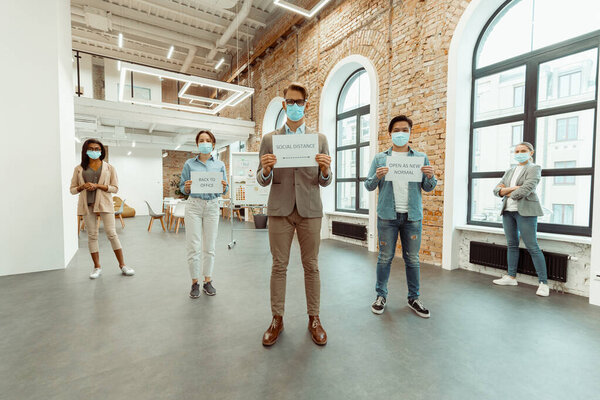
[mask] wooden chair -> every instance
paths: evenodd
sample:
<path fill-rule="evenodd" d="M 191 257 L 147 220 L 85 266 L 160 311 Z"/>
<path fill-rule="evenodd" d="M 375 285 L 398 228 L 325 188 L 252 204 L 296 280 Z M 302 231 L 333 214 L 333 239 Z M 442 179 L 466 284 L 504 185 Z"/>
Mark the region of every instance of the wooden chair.
<path fill-rule="evenodd" d="M 119 218 L 121 223 L 123 229 L 125 226 L 124 221 L 122 215 L 124 208 L 125 203 L 125 199 L 123 199 L 120 207 L 115 213 L 115 218 Z"/>
<path fill-rule="evenodd" d="M 150 219 L 149 227 L 148 228 L 148 232 L 150 232 L 153 224 L 154 219 L 159 219 L 161 222 L 162 228 L 166 233 L 166 229 L 164 223 L 164 218 L 165 214 L 163 213 L 155 213 L 152 209 L 148 201 L 145 201 L 146 204 L 148 208 Z"/>

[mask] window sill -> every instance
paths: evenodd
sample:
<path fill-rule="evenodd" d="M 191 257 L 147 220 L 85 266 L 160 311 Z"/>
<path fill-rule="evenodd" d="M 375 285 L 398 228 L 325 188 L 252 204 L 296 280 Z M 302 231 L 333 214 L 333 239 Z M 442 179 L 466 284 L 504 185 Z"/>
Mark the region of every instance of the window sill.
<path fill-rule="evenodd" d="M 577 236 L 571 235 L 565 235 L 541 232 L 537 232 L 537 239 L 548 240 L 566 242 L 584 244 L 591 245 L 592 241 L 590 237 Z M 461 225 L 456 227 L 457 230 L 469 231 L 487 233 L 493 234 L 504 235 L 504 230 L 500 228 L 488 227 L 484 226 L 468 225 Z"/>
<path fill-rule="evenodd" d="M 332 212 L 326 212 L 323 214 L 330 216 L 337 216 L 355 218 L 368 220 L 370 215 L 366 214 L 351 213 L 335 211 L 330 211 Z"/>

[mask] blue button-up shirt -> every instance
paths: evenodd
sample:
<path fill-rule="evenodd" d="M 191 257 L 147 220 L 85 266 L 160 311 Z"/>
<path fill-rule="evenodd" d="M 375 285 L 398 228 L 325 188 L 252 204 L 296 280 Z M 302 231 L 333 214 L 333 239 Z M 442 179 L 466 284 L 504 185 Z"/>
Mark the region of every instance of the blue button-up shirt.
<path fill-rule="evenodd" d="M 224 181 L 227 182 L 227 178 L 225 164 L 219 160 L 215 160 L 212 155 L 206 162 L 202 162 L 198 157 L 188 159 L 184 165 L 181 176 L 180 185 L 180 190 L 182 193 L 194 198 L 200 198 L 204 200 L 212 200 L 220 197 L 230 189 L 228 184 L 224 193 L 214 193 L 190 194 L 185 191 L 185 182 L 191 179 L 191 171 L 210 172 L 222 172 Z"/>
<path fill-rule="evenodd" d="M 385 220 L 393 220 L 397 219 L 396 208 L 392 182 L 387 180 L 377 178 L 376 173 L 377 168 L 386 167 L 386 157 L 392 155 L 392 147 L 386 151 L 378 153 L 374 158 L 369 171 L 368 176 L 364 183 L 365 188 L 370 192 L 379 187 L 379 192 L 377 208 L 378 217 Z M 408 182 L 408 221 L 419 221 L 423 218 L 421 190 L 428 192 L 433 191 L 437 184 L 437 180 L 434 175 L 430 179 L 424 174 L 421 182 Z M 430 165 L 427 155 L 409 148 L 407 156 L 412 157 L 425 157 L 424 165 Z"/>
<path fill-rule="evenodd" d="M 287 124 L 284 125 L 285 127 L 286 134 L 304 134 L 306 131 L 306 127 L 305 123 L 304 123 L 297 128 L 296 131 L 292 131 Z M 266 177 L 263 173 L 263 178 L 266 180 L 270 178 L 273 174 L 273 170 L 271 170 L 270 174 Z M 320 173 L 321 177 L 326 180 L 326 181 L 330 179 L 331 174 L 326 178 L 323 177 L 321 171 Z"/>

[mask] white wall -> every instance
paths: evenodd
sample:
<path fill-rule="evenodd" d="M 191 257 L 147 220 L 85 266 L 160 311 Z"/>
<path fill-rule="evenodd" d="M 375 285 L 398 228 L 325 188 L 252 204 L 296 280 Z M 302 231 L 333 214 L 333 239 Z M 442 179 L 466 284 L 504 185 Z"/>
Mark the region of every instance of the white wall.
<path fill-rule="evenodd" d="M 14 1 L 4 3 L 0 19 L 0 52 L 9 62 L 0 63 L 0 76 L 4 77 L 3 94 L 0 98 L 0 116 L 3 126 L 3 144 L 0 148 L 1 187 L 0 208 L 3 212 L 0 230 L 0 275 L 5 275 L 64 268 L 72 258 L 77 249 L 76 214 L 76 198 L 69 193 L 69 183 L 75 165 L 73 95 L 71 45 L 70 4 L 69 0 L 47 0 L 42 2 Z"/>
<path fill-rule="evenodd" d="M 109 147 L 109 162 L 116 168 L 119 180 L 119 191 L 117 195 L 122 199 L 125 199 L 127 205 L 133 207 L 136 211 L 136 216 L 149 214 L 145 202 L 146 199 L 156 212 L 160 212 L 163 193 L 163 181 L 162 150 L 158 149 L 145 149 L 126 147 Z M 130 156 L 126 155 L 129 151 L 133 152 Z"/>

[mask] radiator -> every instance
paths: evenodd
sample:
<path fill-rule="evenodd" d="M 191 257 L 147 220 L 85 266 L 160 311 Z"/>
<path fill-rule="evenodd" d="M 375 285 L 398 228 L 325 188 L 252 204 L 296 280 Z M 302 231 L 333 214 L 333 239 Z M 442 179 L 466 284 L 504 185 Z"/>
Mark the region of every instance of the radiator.
<path fill-rule="evenodd" d="M 472 241 L 470 244 L 470 252 L 469 263 L 480 265 L 507 270 L 507 247 L 502 245 Z M 561 254 L 543 251 L 546 262 L 548 278 L 556 281 L 563 282 L 567 282 L 567 273 L 568 255 Z M 517 271 L 520 273 L 533 276 L 537 276 L 531 257 L 526 249 L 520 248 L 519 262 Z"/>
<path fill-rule="evenodd" d="M 346 237 L 363 241 L 367 240 L 367 229 L 365 225 L 355 224 L 343 222 L 336 221 L 332 221 L 332 234 L 338 236 Z"/>

